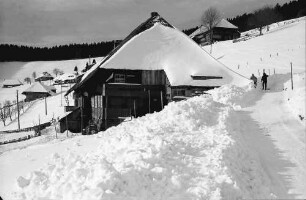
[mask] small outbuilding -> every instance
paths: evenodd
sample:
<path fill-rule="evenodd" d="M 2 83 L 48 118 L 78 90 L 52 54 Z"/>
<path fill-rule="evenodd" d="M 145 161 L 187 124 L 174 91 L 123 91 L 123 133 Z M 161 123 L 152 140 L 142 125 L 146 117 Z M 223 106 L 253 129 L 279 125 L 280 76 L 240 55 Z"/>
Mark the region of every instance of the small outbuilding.
<path fill-rule="evenodd" d="M 41 82 L 39 81 L 44 81 L 53 80 L 54 79 L 52 75 L 51 74 L 47 72 L 44 72 L 36 78 L 35 79 L 36 83 L 37 81 Z"/>
<path fill-rule="evenodd" d="M 48 86 L 47 86 L 40 82 L 36 82 L 33 84 L 28 88 L 24 91 L 21 93 L 26 96 L 25 102 L 26 101 L 32 101 L 41 98 L 51 96 L 54 94 L 55 88 Z"/>
<path fill-rule="evenodd" d="M 1 87 L 5 88 L 9 88 L 18 86 L 23 85 L 19 80 L 11 79 L 6 79 L 5 81 L 4 79 L 3 86 Z"/>
<path fill-rule="evenodd" d="M 61 84 L 72 83 L 76 83 L 77 77 L 77 75 L 70 73 L 66 73 L 64 74 L 63 74 L 59 76 L 54 79 L 54 84 Z"/>
<path fill-rule="evenodd" d="M 218 41 L 222 41 L 235 39 L 240 37 L 240 32 L 238 31 L 238 27 L 232 24 L 225 19 L 221 19 L 215 26 L 212 30 L 213 32 L 213 40 L 212 42 Z M 197 43 L 201 45 L 206 45 L 211 43 L 210 38 L 211 30 L 209 30 L 204 26 L 202 25 L 189 36 L 192 39 Z"/>

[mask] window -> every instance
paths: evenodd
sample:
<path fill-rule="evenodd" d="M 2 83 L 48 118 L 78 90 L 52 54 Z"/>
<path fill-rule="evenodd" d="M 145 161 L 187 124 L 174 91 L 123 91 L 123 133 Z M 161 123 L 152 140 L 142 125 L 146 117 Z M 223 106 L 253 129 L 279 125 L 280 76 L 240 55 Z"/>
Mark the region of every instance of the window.
<path fill-rule="evenodd" d="M 123 74 L 115 74 L 114 81 L 116 83 L 125 83 L 125 75 Z"/>
<path fill-rule="evenodd" d="M 173 96 L 185 96 L 185 89 L 173 89 Z"/>

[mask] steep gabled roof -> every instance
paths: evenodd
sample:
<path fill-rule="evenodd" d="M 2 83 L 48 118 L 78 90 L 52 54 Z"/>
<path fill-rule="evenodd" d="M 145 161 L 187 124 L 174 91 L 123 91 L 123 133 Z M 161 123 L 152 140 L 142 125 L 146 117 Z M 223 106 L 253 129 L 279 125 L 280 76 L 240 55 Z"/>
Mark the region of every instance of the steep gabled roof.
<path fill-rule="evenodd" d="M 215 26 L 216 27 L 223 28 L 234 29 L 238 29 L 238 27 L 232 24 L 225 19 L 221 19 Z M 205 26 L 201 25 L 200 27 L 191 34 L 188 36 L 191 38 L 195 37 L 196 35 L 207 32 L 208 30 Z"/>
<path fill-rule="evenodd" d="M 227 83 L 240 82 L 242 77 L 228 69 L 208 54 L 186 35 L 171 25 L 155 12 L 151 17 L 135 29 L 129 36 L 124 39 L 122 43 L 107 56 L 100 64 L 96 64 L 92 69 L 85 73 L 80 82 L 75 85 L 67 94 L 73 90 L 81 87 L 96 73 L 99 68 L 114 69 L 147 70 L 164 70 L 172 87 L 181 85 L 190 86 L 220 86 Z M 191 75 L 204 76 L 213 76 L 211 77 L 221 76 L 221 79 L 194 80 Z"/>
<path fill-rule="evenodd" d="M 28 88 L 22 92 L 22 94 L 31 93 L 44 93 L 53 94 L 52 90 L 51 92 L 51 87 L 47 86 L 40 82 L 36 82 L 34 83 Z"/>

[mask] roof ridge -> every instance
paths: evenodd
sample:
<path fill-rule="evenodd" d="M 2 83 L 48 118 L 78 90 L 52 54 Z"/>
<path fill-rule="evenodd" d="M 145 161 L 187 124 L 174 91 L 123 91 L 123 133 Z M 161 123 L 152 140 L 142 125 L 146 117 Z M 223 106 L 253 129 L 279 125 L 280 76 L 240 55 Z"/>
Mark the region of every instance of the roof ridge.
<path fill-rule="evenodd" d="M 163 25 L 172 28 L 176 28 L 173 26 L 162 17 L 156 12 L 151 12 L 151 16 L 146 21 L 142 23 L 133 30 L 128 36 L 123 39 L 121 43 L 108 54 L 94 70 L 87 75 L 83 81 L 82 80 L 74 85 L 71 89 L 69 89 L 65 95 L 69 94 L 70 92 L 79 87 L 79 86 L 81 82 L 83 83 L 85 82 L 93 76 L 100 67 L 102 65 L 106 62 L 122 47 L 129 41 L 136 36 L 141 33 L 149 29 L 155 25 L 157 23 L 159 23 Z"/>

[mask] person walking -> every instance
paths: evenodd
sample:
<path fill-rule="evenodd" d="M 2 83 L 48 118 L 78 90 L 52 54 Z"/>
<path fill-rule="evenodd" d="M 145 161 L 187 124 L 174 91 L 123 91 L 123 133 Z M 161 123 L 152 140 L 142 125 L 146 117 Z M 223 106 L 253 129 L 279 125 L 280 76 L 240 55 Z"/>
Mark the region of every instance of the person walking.
<path fill-rule="evenodd" d="M 261 79 L 262 84 L 262 88 L 263 90 L 267 90 L 267 79 L 268 75 L 264 72 Z"/>
<path fill-rule="evenodd" d="M 254 87 L 255 89 L 257 85 L 257 78 L 253 73 L 251 77 L 250 78 L 252 81 L 253 79 Z"/>

